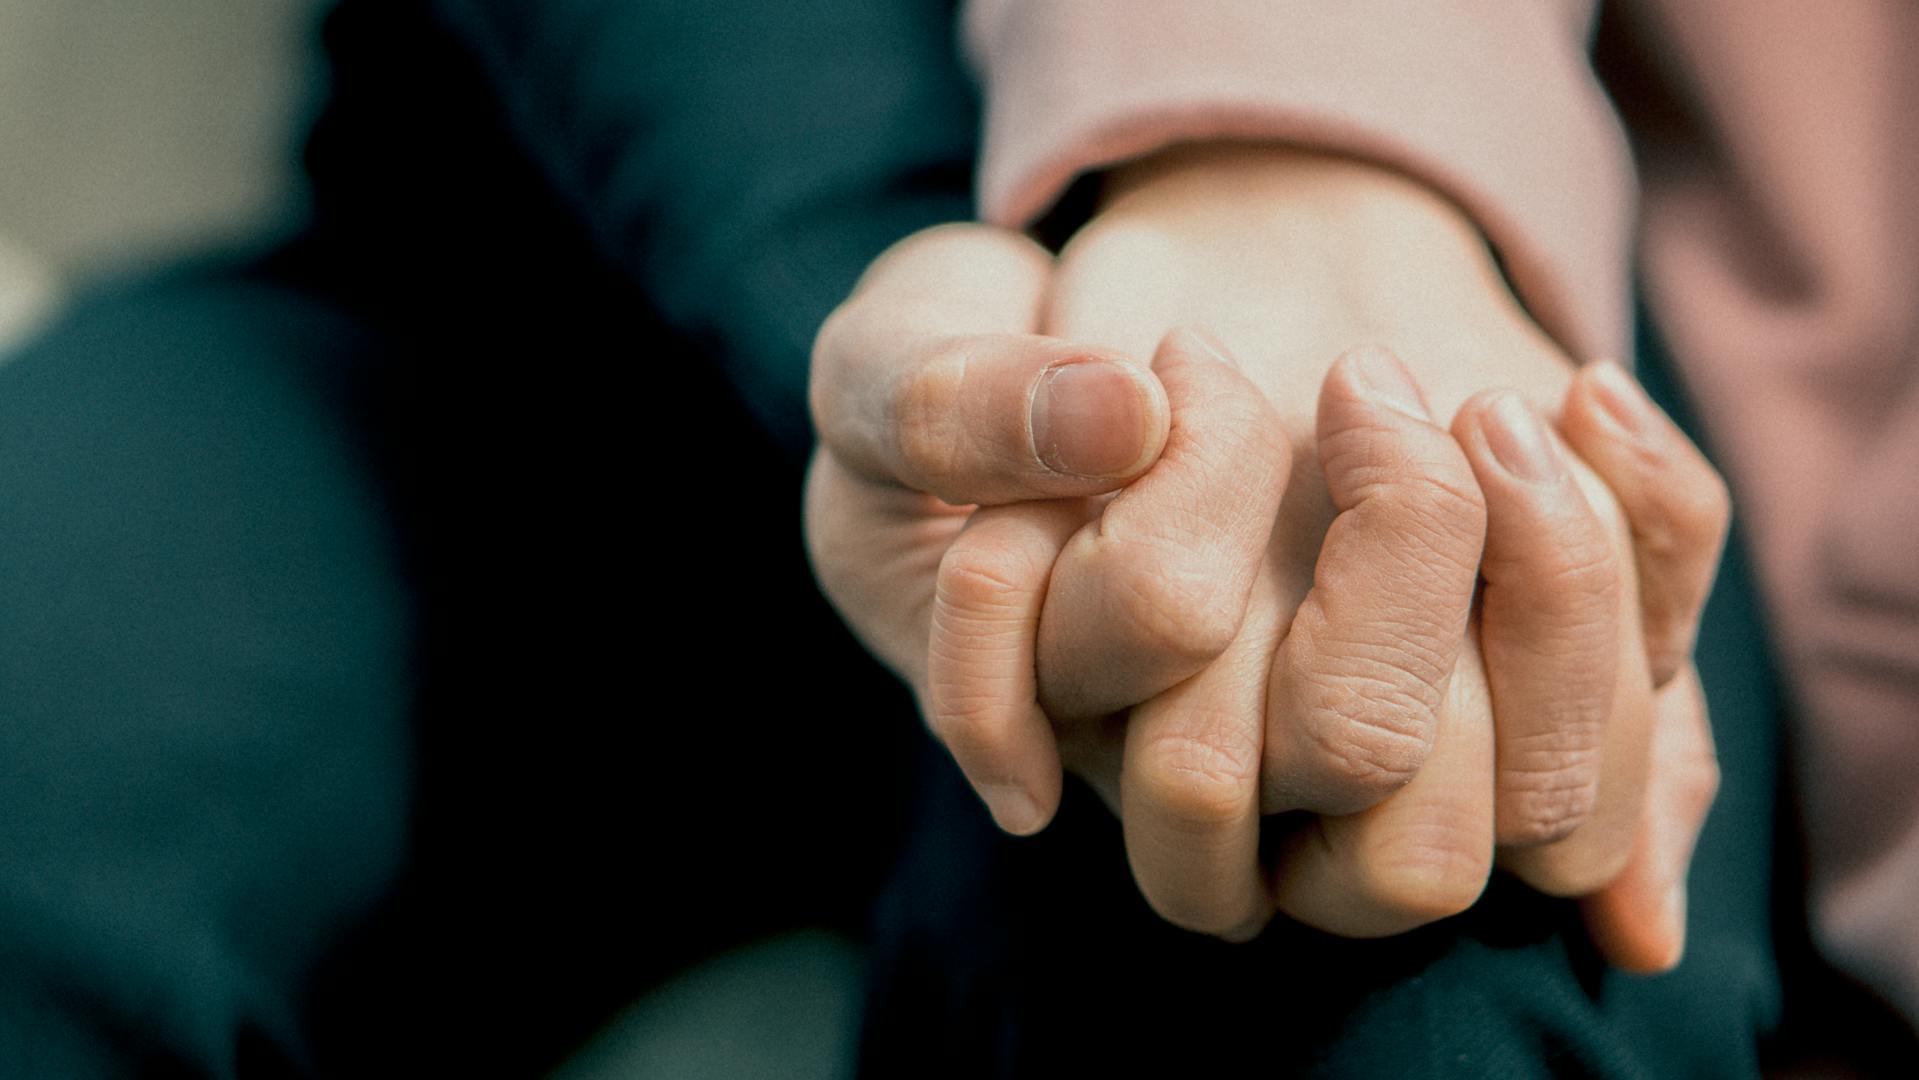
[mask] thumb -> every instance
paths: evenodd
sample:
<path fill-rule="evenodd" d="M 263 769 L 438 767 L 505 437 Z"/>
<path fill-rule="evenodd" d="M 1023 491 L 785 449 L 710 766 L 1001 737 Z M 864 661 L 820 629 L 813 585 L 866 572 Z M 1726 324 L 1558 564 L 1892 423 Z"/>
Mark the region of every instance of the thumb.
<path fill-rule="evenodd" d="M 1165 444 L 1171 418 L 1165 391 L 1150 369 L 1126 357 L 1028 333 L 1036 324 L 1052 269 L 1050 254 L 1016 234 L 983 226 L 944 226 L 910 237 L 877 260 L 852 296 L 824 325 L 814 345 L 811 394 L 814 417 L 823 443 L 853 471 L 929 493 L 954 504 L 985 504 L 1092 495 L 1117 489 L 1149 468 Z"/>

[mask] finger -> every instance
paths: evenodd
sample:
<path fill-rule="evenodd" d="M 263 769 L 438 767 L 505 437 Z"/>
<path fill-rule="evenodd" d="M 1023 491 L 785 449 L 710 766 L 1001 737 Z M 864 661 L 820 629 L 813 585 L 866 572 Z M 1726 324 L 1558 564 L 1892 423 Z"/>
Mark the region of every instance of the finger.
<path fill-rule="evenodd" d="M 1323 383 L 1318 412 L 1318 453 L 1336 511 L 1314 571 L 1314 580 L 1275 659 L 1269 699 L 1264 804 L 1267 813 L 1294 808 L 1345 815 L 1374 804 L 1412 779 L 1432 745 L 1436 710 L 1459 655 L 1476 584 L 1485 525 L 1484 505 L 1469 466 L 1452 436 L 1433 422 L 1423 396 L 1402 365 L 1381 348 L 1351 352 L 1336 364 Z"/>
<path fill-rule="evenodd" d="M 1582 912 L 1599 951 L 1613 964 L 1625 970 L 1646 973 L 1671 970 L 1683 956 L 1687 918 L 1687 877 L 1694 848 L 1719 786 L 1719 773 L 1706 705 L 1695 669 L 1689 664 L 1657 695 L 1652 750 L 1661 767 L 1650 778 L 1646 812 L 1633 856 L 1616 881 L 1582 902 Z"/>
<path fill-rule="evenodd" d="M 1515 391 L 1475 395 L 1456 415 L 1452 429 L 1472 466 L 1488 510 L 1480 630 L 1496 721 L 1496 837 L 1501 845 L 1541 844 L 1561 839 L 1588 820 L 1599 790 L 1601 739 L 1612 705 L 1621 613 L 1620 577 L 1609 539 L 1541 418 Z"/>
<path fill-rule="evenodd" d="M 1617 363 L 1600 362 L 1582 368 L 1568 395 L 1560 427 L 1568 443 L 1600 476 L 1616 495 L 1630 525 L 1641 586 L 1644 631 L 1654 686 L 1663 686 L 1690 661 L 1699 620 L 1713 581 L 1728 527 L 1730 504 L 1725 484 L 1701 452 Z"/>
<path fill-rule="evenodd" d="M 1640 588 L 1633 565 L 1621 559 L 1614 564 L 1620 581 L 1614 597 L 1620 614 L 1611 622 L 1617 634 L 1610 653 L 1621 660 L 1612 664 L 1611 706 L 1601 734 L 1598 786 L 1592 808 L 1583 825 L 1562 840 L 1542 845 L 1500 848 L 1498 863 L 1538 890 L 1554 896 L 1585 896 L 1607 885 L 1622 871 L 1635 845 L 1644 809 L 1650 754 L 1653 693 L 1647 666 L 1627 659 L 1646 655 L 1640 620 L 1631 615 Z M 1588 503 L 1606 531 L 1613 551 L 1625 551 L 1631 542 L 1624 519 L 1603 483 L 1588 469 L 1573 461 L 1572 469 Z M 1495 712 L 1495 724 L 1504 724 L 1504 715 Z"/>
<path fill-rule="evenodd" d="M 820 587 L 866 648 L 911 686 L 925 686 L 928 632 L 938 566 L 944 551 L 968 519 L 970 511 L 895 485 L 875 483 L 846 469 L 829 450 L 818 449 L 807 473 L 803 518 L 807 553 Z"/>
<path fill-rule="evenodd" d="M 1352 815 L 1314 818 L 1281 845 L 1275 869 L 1278 908 L 1292 918 L 1325 931 L 1352 937 L 1377 937 L 1400 933 L 1467 909 L 1482 892 L 1493 862 L 1494 766 L 1493 731 L 1480 664 L 1469 641 L 1438 714 L 1436 738 L 1425 764 L 1404 787 L 1371 808 Z"/>
<path fill-rule="evenodd" d="M 1050 255 L 1018 235 L 982 226 L 946 226 L 909 237 L 874 263 L 852 295 L 824 324 L 814 344 L 811 403 L 821 438 L 850 468 L 961 504 L 995 504 L 1039 498 L 1083 496 L 1114 490 L 1147 468 L 1160 452 L 1170 422 L 1165 393 L 1148 369 L 1122 356 L 1033 335 L 1051 271 Z"/>
<path fill-rule="evenodd" d="M 1268 624 L 1250 628 L 1204 671 L 1132 711 L 1126 725 L 1119 791 L 1125 845 L 1136 880 L 1150 907 L 1176 926 L 1233 940 L 1246 940 L 1257 935 L 1273 914 L 1273 900 L 1260 860 L 1260 819 L 1258 803 L 1262 695 L 1277 608 L 1251 616 Z"/>
<path fill-rule="evenodd" d="M 1062 545 L 1087 518 L 1087 509 L 1079 502 L 1045 502 L 978 510 L 941 559 L 933 604 L 928 654 L 927 711 L 932 730 L 947 748 L 1002 828 L 1019 836 L 1037 832 L 1051 820 L 1060 799 L 1061 762 L 1049 721 L 1039 708 L 1033 658 L 1047 580 Z"/>
<path fill-rule="evenodd" d="M 1174 418 L 1164 452 L 1151 470 L 1108 503 L 1096 524 L 1083 529 L 1067 544 L 1049 589 L 1040 637 L 1041 700 L 1054 720 L 1102 716 L 1146 700 L 1191 675 L 1223 652 L 1238 631 L 1284 489 L 1292 452 L 1278 419 L 1264 397 L 1215 346 L 1191 331 L 1176 331 L 1163 340 L 1154 367 L 1170 398 Z"/>

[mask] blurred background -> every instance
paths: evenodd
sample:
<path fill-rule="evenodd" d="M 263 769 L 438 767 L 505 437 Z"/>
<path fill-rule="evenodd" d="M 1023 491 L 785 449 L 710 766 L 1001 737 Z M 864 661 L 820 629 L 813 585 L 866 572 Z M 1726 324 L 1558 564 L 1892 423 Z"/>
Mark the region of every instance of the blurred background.
<path fill-rule="evenodd" d="M 0 358 L 56 315 L 64 299 L 90 287 L 155 270 L 178 260 L 262 250 L 300 224 L 307 207 L 299 148 L 326 87 L 319 31 L 325 0 L 172 0 L 165 4 L 75 4 L 67 0 L 0 0 Z M 858 955 L 846 933 L 817 927 L 774 934 L 682 971 L 627 1010 L 563 1070 L 564 1076 L 829 1077 L 848 1072 L 859 981 Z"/>
<path fill-rule="evenodd" d="M 302 199 L 297 149 L 302 124 L 317 98 L 320 65 L 315 29 L 324 4 L 318 0 L 284 0 L 263 4 L 232 0 L 174 0 L 166 4 L 75 4 L 49 0 L 0 0 L 0 260 L 0 347 L 17 338 L 70 284 L 121 272 L 183 253 L 257 238 L 294 218 Z"/>

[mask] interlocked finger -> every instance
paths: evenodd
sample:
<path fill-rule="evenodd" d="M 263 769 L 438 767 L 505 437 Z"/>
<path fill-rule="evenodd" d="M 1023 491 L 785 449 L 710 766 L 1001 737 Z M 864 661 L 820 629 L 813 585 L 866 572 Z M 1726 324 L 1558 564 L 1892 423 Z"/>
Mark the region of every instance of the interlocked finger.
<path fill-rule="evenodd" d="M 1460 411 L 1452 425 L 1487 501 L 1488 533 L 1482 568 L 1481 637 L 1497 725 L 1497 840 L 1502 845 L 1542 844 L 1565 838 L 1592 816 L 1599 792 L 1603 738 L 1613 707 L 1622 600 L 1617 554 L 1543 420 L 1515 391 L 1475 395 Z"/>
<path fill-rule="evenodd" d="M 1432 747 L 1438 708 L 1464 642 L 1485 531 L 1484 505 L 1470 468 L 1452 436 L 1434 423 L 1423 396 L 1402 365 L 1382 349 L 1361 349 L 1340 359 L 1324 381 L 1317 420 L 1319 460 L 1336 510 L 1315 568 L 1312 587 L 1301 604 L 1275 660 L 1268 699 L 1263 801 L 1266 812 L 1300 809 L 1333 814 L 1351 814 L 1379 802 L 1414 778 Z"/>
<path fill-rule="evenodd" d="M 1070 539 L 1052 578 L 1039 631 L 1040 700 L 1058 723 L 1104 716 L 1148 700 L 1201 670 L 1224 652 L 1238 633 L 1284 490 L 1292 452 L 1277 418 L 1263 396 L 1215 346 L 1191 331 L 1175 331 L 1162 342 L 1153 366 L 1171 402 L 1172 420 L 1164 451 L 1149 471 L 1106 504 L 1098 519 Z"/>

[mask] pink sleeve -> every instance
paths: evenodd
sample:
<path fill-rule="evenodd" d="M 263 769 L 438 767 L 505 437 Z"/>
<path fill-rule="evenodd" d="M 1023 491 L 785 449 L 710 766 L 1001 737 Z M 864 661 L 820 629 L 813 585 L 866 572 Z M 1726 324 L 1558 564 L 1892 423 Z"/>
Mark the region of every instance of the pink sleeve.
<path fill-rule="evenodd" d="M 1629 252 L 1634 183 L 1623 133 L 1590 68 L 1586 53 L 1590 0 L 1106 0 L 970 0 L 964 19 L 967 46 L 982 78 L 986 106 L 980 181 L 981 213 L 990 222 L 1023 227 L 1044 213 L 1076 176 L 1183 141 L 1223 138 L 1277 140 L 1357 155 L 1401 169 L 1438 188 L 1467 210 L 1491 239 L 1528 310 L 1578 358 L 1625 355 L 1629 337 Z"/>

